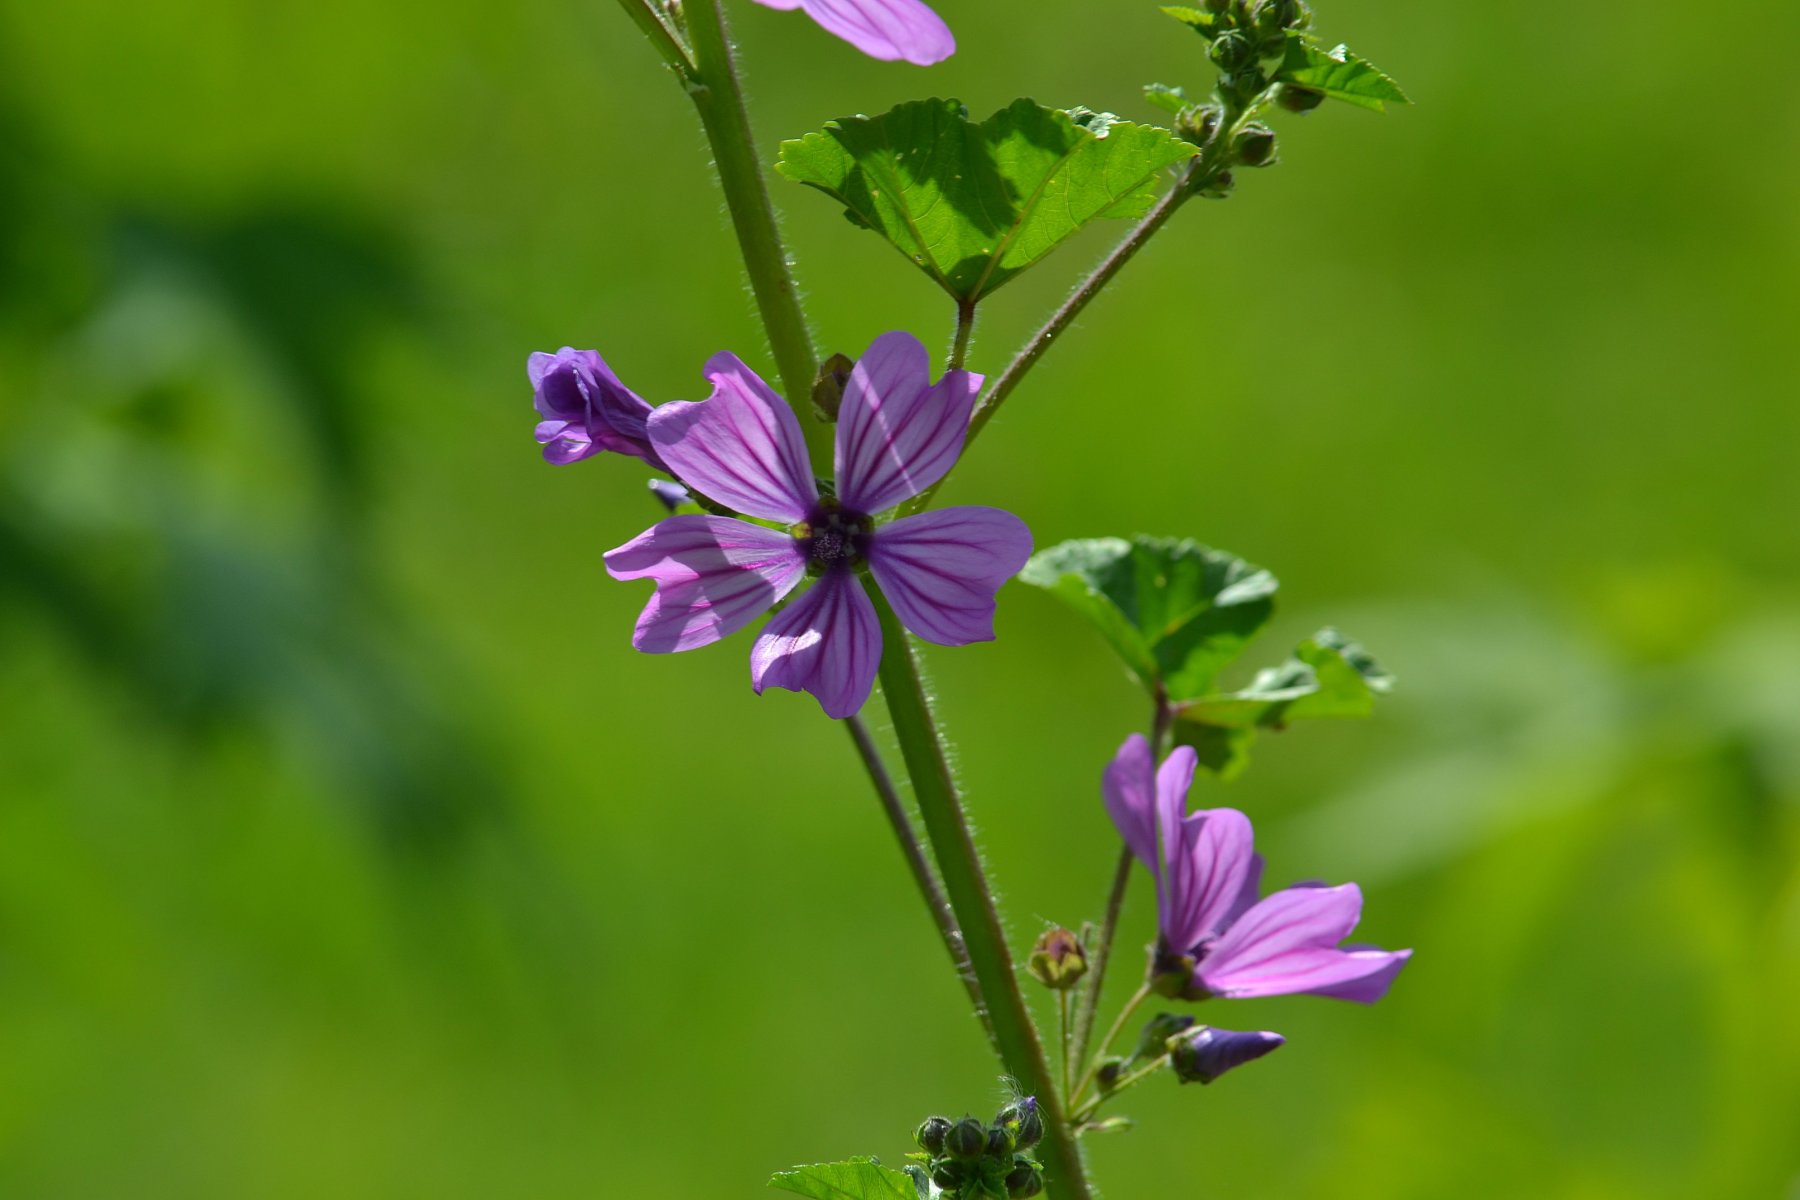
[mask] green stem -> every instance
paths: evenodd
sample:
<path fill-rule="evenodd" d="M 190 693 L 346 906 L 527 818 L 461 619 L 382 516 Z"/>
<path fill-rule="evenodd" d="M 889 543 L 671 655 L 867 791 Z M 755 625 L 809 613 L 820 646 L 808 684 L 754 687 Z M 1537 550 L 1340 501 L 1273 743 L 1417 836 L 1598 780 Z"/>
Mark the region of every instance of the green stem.
<path fill-rule="evenodd" d="M 949 370 L 963 370 L 969 348 L 975 323 L 977 307 L 974 301 L 959 300 L 957 325 L 948 366 Z"/>
<path fill-rule="evenodd" d="M 914 786 L 915 796 L 936 856 L 948 898 L 963 932 L 967 951 L 984 996 L 1004 1067 L 1039 1103 L 1047 1130 L 1041 1151 L 1045 1164 L 1048 1195 L 1069 1200 L 1090 1200 L 1091 1193 L 1072 1126 L 1067 1122 L 1060 1086 L 1029 1014 L 1001 922 L 922 682 L 910 640 L 885 598 L 874 596 L 883 639 L 880 678 L 893 725 Z"/>
<path fill-rule="evenodd" d="M 828 468 L 832 457 L 833 428 L 818 417 L 810 400 L 819 365 L 759 161 L 738 72 L 727 36 L 719 0 L 691 0 L 685 10 L 694 52 L 695 75 L 688 89 L 705 129 L 756 300 L 788 401 L 798 414 L 814 466 Z"/>
<path fill-rule="evenodd" d="M 657 10 L 645 0 L 619 0 L 621 6 L 629 17 L 634 21 L 663 58 L 667 64 L 679 72 L 685 80 L 692 81 L 695 71 L 694 65 L 676 35 Z"/>
<path fill-rule="evenodd" d="M 1167 1066 L 1170 1060 L 1168 1055 L 1164 1055 L 1136 1071 L 1119 1079 L 1111 1090 L 1097 1094 L 1074 1112 L 1072 1119 L 1078 1127 L 1090 1121 L 1107 1101 L 1120 1094 Z"/>
<path fill-rule="evenodd" d="M 1094 1080 L 1098 1073 L 1100 1064 L 1119 1034 L 1135 1012 L 1152 993 L 1147 982 L 1135 992 L 1118 1015 L 1105 1037 L 1094 1053 L 1092 1060 L 1075 1088 L 1070 1103 L 1074 1103 Z"/>
<path fill-rule="evenodd" d="M 994 1032 L 954 914 L 926 858 L 911 821 L 874 742 L 860 716 L 852 716 L 844 722 L 898 842 L 916 885 L 932 916 L 958 975 L 992 1043 Z"/>

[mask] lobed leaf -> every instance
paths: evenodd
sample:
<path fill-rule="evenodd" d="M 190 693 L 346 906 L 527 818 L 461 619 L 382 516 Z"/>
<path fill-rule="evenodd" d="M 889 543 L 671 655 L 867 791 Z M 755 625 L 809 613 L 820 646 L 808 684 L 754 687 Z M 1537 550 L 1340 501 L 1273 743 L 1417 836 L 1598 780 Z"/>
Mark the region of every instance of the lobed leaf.
<path fill-rule="evenodd" d="M 1195 29 L 1204 36 L 1211 38 L 1218 29 L 1222 16 L 1189 6 L 1162 6 L 1161 12 Z"/>
<path fill-rule="evenodd" d="M 1162 173 L 1196 154 L 1197 149 L 1168 131 L 1082 110 L 1061 111 L 1022 98 L 978 125 L 956 100 L 914 100 L 875 117 L 858 116 L 828 123 L 822 130 L 782 144 L 777 170 L 785 177 L 824 192 L 843 204 L 850 220 L 883 236 L 959 301 L 977 302 L 1040 260 L 1095 219 L 1138 217 L 1155 201 Z"/>
<path fill-rule="evenodd" d="M 1386 102 L 1409 104 L 1409 99 L 1394 80 L 1367 61 L 1350 53 L 1344 44 L 1327 51 L 1305 34 L 1293 32 L 1288 35 L 1286 53 L 1274 78 L 1322 93 L 1326 96 L 1377 112 L 1385 111 Z"/>
<path fill-rule="evenodd" d="M 919 1200 L 920 1191 L 913 1178 L 905 1172 L 885 1167 L 873 1158 L 861 1157 L 842 1162 L 800 1166 L 774 1175 L 767 1186 L 818 1200 Z"/>
<path fill-rule="evenodd" d="M 1271 616 L 1278 583 L 1272 574 L 1234 556 L 1187 540 L 1140 536 L 1132 539 L 1102 538 L 1066 542 L 1035 555 L 1020 574 L 1021 581 L 1044 588 L 1088 618 L 1111 643 L 1135 678 L 1154 695 L 1159 686 L 1174 699 L 1205 695 L 1219 671 L 1234 659 Z"/>

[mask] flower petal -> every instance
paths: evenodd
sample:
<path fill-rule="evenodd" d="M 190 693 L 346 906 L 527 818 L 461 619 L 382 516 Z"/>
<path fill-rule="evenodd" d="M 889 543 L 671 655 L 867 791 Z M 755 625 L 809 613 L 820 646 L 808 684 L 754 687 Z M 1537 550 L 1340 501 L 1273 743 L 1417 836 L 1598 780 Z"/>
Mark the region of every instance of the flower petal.
<path fill-rule="evenodd" d="M 801 7 L 821 26 L 872 57 L 885 61 L 902 60 L 919 65 L 933 65 L 955 52 L 955 39 L 941 18 L 920 0 L 757 0 L 767 7 L 786 10 Z"/>
<path fill-rule="evenodd" d="M 870 695 L 881 655 L 881 634 L 875 610 L 859 580 L 848 569 L 827 572 L 805 595 L 776 615 L 755 642 L 751 655 L 752 688 L 759 694 L 770 686 L 814 694 L 829 718 L 844 719 L 859 711 Z"/>
<path fill-rule="evenodd" d="M 793 589 L 806 570 L 806 558 L 789 535 L 730 517 L 688 515 L 666 518 L 635 539 L 605 554 L 607 572 L 619 580 L 652 578 L 657 590 L 638 619 L 632 644 L 641 651 L 655 653 L 682 651 L 710 644 L 744 627 Z"/>
<path fill-rule="evenodd" d="M 1172 907 L 1162 931 L 1168 944 L 1185 954 L 1227 924 L 1227 916 L 1243 894 L 1253 866 L 1253 831 L 1249 819 L 1238 810 L 1223 808 L 1197 812 L 1183 823 L 1179 859 L 1169 875 L 1174 881 Z"/>
<path fill-rule="evenodd" d="M 1271 1053 L 1286 1042 L 1281 1035 L 1269 1031 L 1247 1032 L 1230 1031 L 1208 1026 L 1198 1026 L 1182 1034 L 1171 1052 L 1171 1064 L 1180 1082 L 1209 1084 L 1230 1070 Z"/>
<path fill-rule="evenodd" d="M 554 354 L 538 352 L 528 356 L 527 372 L 534 391 L 534 407 L 545 420 L 538 425 L 537 441 L 550 446 L 544 456 L 553 463 L 573 462 L 604 450 L 642 458 L 659 469 L 664 466 L 648 441 L 646 425 L 652 407 L 622 383 L 597 351 L 564 347 Z M 546 427 L 558 422 L 564 423 L 567 431 L 554 442 L 576 444 L 559 446 L 546 436 Z"/>
<path fill-rule="evenodd" d="M 893 332 L 878 336 L 855 366 L 845 388 L 839 416 L 835 462 L 838 497 L 846 507 L 865 513 L 881 512 L 924 491 L 946 475 L 962 452 L 971 412 L 984 377 L 961 371 L 948 372 L 935 386 L 930 382 L 931 359 L 921 341 L 906 332 Z"/>
<path fill-rule="evenodd" d="M 1410 956 L 1411 951 L 1389 952 L 1368 949 L 1340 950 L 1337 944 L 1353 930 L 1360 915 L 1362 896 L 1356 884 L 1334 887 L 1295 887 L 1273 894 L 1252 907 L 1219 939 L 1195 972 L 1200 982 L 1212 993 L 1232 997 L 1248 997 L 1312 993 L 1368 1003 L 1378 999 Z"/>
<path fill-rule="evenodd" d="M 752 371 L 734 355 L 721 352 L 707 362 L 704 372 L 715 388 L 710 399 L 698 402 L 673 402 L 658 406 L 649 419 L 649 440 L 669 468 L 684 484 L 717 502 L 751 516 L 790 524 L 804 520 L 818 498 L 799 424 L 792 410 Z"/>
<path fill-rule="evenodd" d="M 1107 811 L 1131 852 L 1155 876 L 1159 875 L 1155 798 L 1155 764 L 1148 741 L 1141 734 L 1132 734 L 1127 738 L 1103 773 L 1102 790 Z"/>
<path fill-rule="evenodd" d="M 870 539 L 867 558 L 872 572 L 902 623 L 922 640 L 952 646 L 993 640 L 997 589 L 1022 568 L 1033 549 L 1030 532 L 1021 520 L 1004 510 L 975 506 L 959 506 L 900 519 L 877 529 Z"/>

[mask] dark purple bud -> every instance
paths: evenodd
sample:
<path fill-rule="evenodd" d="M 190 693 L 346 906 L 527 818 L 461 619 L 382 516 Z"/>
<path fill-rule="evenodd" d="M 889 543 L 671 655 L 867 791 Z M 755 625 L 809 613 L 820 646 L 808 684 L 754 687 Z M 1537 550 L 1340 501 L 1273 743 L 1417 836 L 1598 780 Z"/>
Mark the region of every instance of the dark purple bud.
<path fill-rule="evenodd" d="M 985 1153 L 988 1158 L 1004 1163 L 1010 1163 L 1014 1147 L 1008 1131 L 1002 1127 L 996 1125 L 989 1127 L 988 1132 Z"/>
<path fill-rule="evenodd" d="M 1285 1043 L 1281 1035 L 1271 1032 L 1235 1032 L 1201 1025 L 1181 1037 L 1172 1048 L 1171 1062 L 1180 1081 L 1208 1084 L 1232 1069 L 1264 1056 Z"/>
<path fill-rule="evenodd" d="M 1036 1163 L 1029 1160 L 1020 1159 L 1012 1171 L 1007 1174 L 1004 1181 L 1007 1195 L 1012 1200 L 1027 1200 L 1040 1194 L 1043 1189 L 1043 1178 L 1041 1169 Z"/>
<path fill-rule="evenodd" d="M 934 1156 L 943 1154 L 946 1137 L 952 1126 L 948 1118 L 941 1116 L 932 1116 L 922 1123 L 915 1132 L 915 1140 L 921 1149 Z"/>
<path fill-rule="evenodd" d="M 1111 1092 L 1116 1088 L 1127 1064 L 1127 1059 L 1111 1057 L 1102 1062 L 1096 1073 L 1096 1082 L 1103 1093 Z"/>
<path fill-rule="evenodd" d="M 1317 108 L 1327 99 L 1323 92 L 1298 86 L 1290 83 L 1282 86 L 1278 99 L 1282 107 L 1291 112 L 1304 114 Z"/>
<path fill-rule="evenodd" d="M 970 1161 L 979 1159 L 985 1151 L 987 1143 L 987 1132 L 979 1121 L 971 1117 L 965 1117 L 953 1125 L 946 1135 L 944 1146 L 945 1152 L 955 1159 Z"/>
<path fill-rule="evenodd" d="M 970 1170 L 967 1164 L 956 1161 L 945 1160 L 936 1164 L 931 1171 L 931 1182 L 944 1192 L 955 1194 L 970 1177 Z"/>
<path fill-rule="evenodd" d="M 1209 52 L 1212 62 L 1228 75 L 1236 73 L 1254 61 L 1257 56 L 1255 45 L 1241 33 L 1233 30 L 1222 34 L 1212 42 Z"/>
<path fill-rule="evenodd" d="M 1035 1097 L 1026 1097 L 1009 1105 L 997 1114 L 994 1125 L 1005 1129 L 1012 1140 L 1015 1149 L 1028 1150 L 1037 1145 L 1044 1133 L 1043 1120 Z"/>
<path fill-rule="evenodd" d="M 693 497 L 683 485 L 672 481 L 657 479 L 651 479 L 648 483 L 649 488 L 654 495 L 665 507 L 671 513 L 675 512 L 684 505 L 693 503 Z"/>
<path fill-rule="evenodd" d="M 1263 167 L 1273 165 L 1276 156 L 1277 140 L 1274 130 L 1260 122 L 1251 122 L 1240 131 L 1232 145 L 1237 162 L 1249 167 Z"/>
<path fill-rule="evenodd" d="M 1217 130 L 1222 116 L 1222 109 L 1214 103 L 1185 110 L 1177 119 L 1177 133 L 1191 142 L 1203 146 L 1210 141 Z"/>
<path fill-rule="evenodd" d="M 1031 975 L 1046 986 L 1054 990 L 1066 990 L 1073 987 L 1087 973 L 1088 964 L 1084 949 L 1078 937 L 1066 928 L 1056 927 L 1045 932 L 1034 945 L 1028 960 L 1027 968 Z"/>

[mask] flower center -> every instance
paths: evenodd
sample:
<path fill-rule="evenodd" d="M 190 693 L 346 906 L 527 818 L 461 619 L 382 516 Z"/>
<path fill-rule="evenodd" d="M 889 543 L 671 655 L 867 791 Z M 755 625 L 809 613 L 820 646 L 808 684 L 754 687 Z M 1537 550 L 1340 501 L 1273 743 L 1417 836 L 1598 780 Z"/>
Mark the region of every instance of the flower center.
<path fill-rule="evenodd" d="M 826 497 L 805 521 L 794 526 L 791 532 L 809 559 L 809 572 L 817 574 L 839 566 L 858 567 L 864 561 L 873 527 L 873 521 L 864 514 L 841 508 L 834 500 Z"/>

